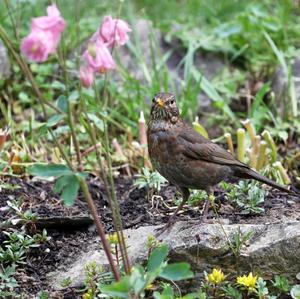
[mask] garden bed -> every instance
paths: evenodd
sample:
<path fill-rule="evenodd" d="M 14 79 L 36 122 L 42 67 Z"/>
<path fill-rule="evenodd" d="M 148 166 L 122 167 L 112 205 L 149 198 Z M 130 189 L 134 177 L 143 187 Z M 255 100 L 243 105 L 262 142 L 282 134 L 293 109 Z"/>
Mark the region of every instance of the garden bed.
<path fill-rule="evenodd" d="M 20 285 L 20 294 L 36 294 L 42 290 L 52 291 L 50 298 L 77 298 L 76 290 L 72 288 L 61 291 L 55 291 L 46 279 L 46 274 L 55 270 L 62 264 L 66 265 L 73 262 L 79 254 L 88 251 L 90 245 L 94 245 L 97 234 L 87 210 L 87 206 L 81 195 L 72 207 L 66 207 L 62 205 L 57 195 L 52 192 L 53 183 L 49 182 L 18 180 L 14 178 L 5 183 L 20 187 L 13 190 L 3 189 L 0 195 L 0 204 L 2 208 L 0 214 L 2 222 L 9 219 L 14 213 L 10 210 L 4 209 L 7 200 L 13 201 L 18 200 L 22 201 L 21 207 L 23 212 L 30 209 L 37 217 L 35 221 L 26 225 L 28 232 L 34 232 L 46 228 L 51 239 L 40 247 L 31 249 L 24 266 L 18 269 L 17 281 Z M 143 226 L 151 226 L 165 223 L 175 207 L 174 196 L 180 198 L 174 186 L 168 185 L 162 188 L 160 195 L 149 200 L 145 189 L 139 189 L 133 185 L 133 179 L 124 177 L 116 179 L 116 187 L 124 228 L 137 228 Z M 235 205 L 225 198 L 225 192 L 218 188 L 215 194 L 218 199 L 216 205 L 220 217 L 224 219 L 224 223 L 231 224 L 260 224 L 283 223 L 300 221 L 300 203 L 299 198 L 282 193 L 275 190 L 270 190 L 263 204 L 259 205 L 266 211 L 258 215 L 244 214 Z M 113 231 L 111 216 L 103 186 L 98 179 L 94 178 L 88 182 L 99 214 L 103 221 L 107 233 Z M 206 225 L 201 222 L 201 210 L 204 203 L 200 203 L 199 207 L 186 207 L 178 216 L 178 220 L 185 221 L 192 219 L 199 220 L 199 225 Z M 210 211 L 210 216 L 213 217 L 213 211 Z M 5 240 L 2 233 L 0 239 Z"/>

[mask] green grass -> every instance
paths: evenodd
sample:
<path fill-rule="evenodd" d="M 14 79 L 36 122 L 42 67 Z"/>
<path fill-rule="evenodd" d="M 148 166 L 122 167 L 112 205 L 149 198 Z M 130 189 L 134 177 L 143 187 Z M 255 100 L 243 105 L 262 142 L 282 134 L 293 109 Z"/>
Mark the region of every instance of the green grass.
<path fill-rule="evenodd" d="M 142 75 L 138 80 L 134 72 L 123 65 L 123 56 L 115 50 L 115 57 L 118 62 L 118 81 L 113 80 L 115 74 L 109 74 L 109 90 L 110 94 L 109 109 L 110 118 L 122 128 L 137 133 L 137 121 L 140 110 L 144 110 L 147 118 L 149 111 L 149 103 L 152 95 L 161 90 L 174 92 L 179 97 L 179 105 L 184 117 L 191 122 L 197 114 L 197 96 L 201 90 L 211 98 L 217 110 L 216 114 L 207 115 L 208 123 L 213 126 L 215 122 L 224 126 L 224 130 L 231 126 L 239 127 L 238 119 L 247 117 L 246 113 L 233 113 L 230 108 L 233 99 L 239 100 L 241 87 L 248 81 L 263 81 L 269 83 L 276 66 L 281 64 L 289 70 L 290 60 L 297 55 L 300 41 L 300 25 L 298 21 L 300 9 L 292 0 L 286 1 L 246 1 L 223 0 L 205 1 L 133 1 L 97 1 L 93 0 L 81 1 L 61 0 L 56 2 L 68 24 L 62 39 L 63 52 L 68 59 L 68 71 L 74 74 L 77 70 L 77 55 L 73 51 L 97 29 L 104 14 L 110 14 L 116 17 L 120 10 L 120 17 L 128 21 L 133 29 L 128 47 L 130 59 Z M 17 50 L 21 38 L 28 33 L 31 17 L 45 14 L 46 7 L 49 1 L 1 1 L 0 6 L 0 22 L 9 33 Z M 183 69 L 183 80 L 171 76 L 166 64 L 174 49 L 161 54 L 159 43 L 156 39 L 154 29 L 149 34 L 150 61 L 146 57 L 136 32 L 136 24 L 139 19 L 146 19 L 152 21 L 155 27 L 160 29 L 165 41 L 179 40 L 182 44 L 182 59 L 178 66 Z M 10 108 L 13 114 L 17 114 L 23 109 L 31 106 L 36 101 L 30 87 L 23 79 L 17 67 L 15 65 L 11 84 L 5 84 L 1 97 L 17 100 L 17 104 L 10 102 Z M 39 85 L 49 101 L 55 101 L 60 95 L 61 90 L 53 82 L 62 82 L 63 78 L 58 69 L 56 59 L 52 58 L 42 65 L 31 65 Z M 225 60 L 224 69 L 209 80 L 203 76 L 203 72 L 195 63 L 195 57 L 199 51 L 216 54 Z M 271 113 L 271 107 L 265 107 L 262 100 L 265 94 L 260 94 L 259 110 L 264 114 L 254 122 L 258 129 L 272 123 L 277 115 L 276 106 Z M 286 100 L 292 108 L 286 118 L 295 117 L 295 94 L 292 86 Z M 78 81 L 71 80 L 71 89 L 76 90 Z M 97 83 L 99 87 L 103 86 L 103 78 L 98 78 Z M 12 28 L 10 14 L 15 21 L 16 30 Z M 10 13 L 7 12 L 5 2 L 9 3 Z M 85 99 L 89 101 L 89 94 Z"/>

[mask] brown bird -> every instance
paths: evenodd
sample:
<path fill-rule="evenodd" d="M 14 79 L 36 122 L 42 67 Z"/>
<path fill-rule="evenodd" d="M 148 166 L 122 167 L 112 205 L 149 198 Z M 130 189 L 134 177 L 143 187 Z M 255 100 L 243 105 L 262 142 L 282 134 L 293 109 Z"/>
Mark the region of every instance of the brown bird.
<path fill-rule="evenodd" d="M 147 135 L 149 155 L 152 163 L 156 170 L 171 183 L 178 187 L 182 194 L 183 200 L 169 220 L 169 225 L 173 223 L 177 213 L 181 209 L 188 199 L 190 195 L 189 189 L 199 189 L 204 190 L 210 195 L 213 191 L 213 187 L 221 181 L 237 179 L 254 179 L 264 183 L 282 191 L 295 194 L 285 187 L 261 175 L 245 164 L 239 161 L 230 153 L 218 145 L 203 137 L 181 119 L 174 95 L 169 93 L 158 93 L 153 100 L 150 119 L 148 123 Z M 206 215 L 209 207 L 209 201 L 207 201 L 205 206 L 203 218 L 206 219 Z"/>

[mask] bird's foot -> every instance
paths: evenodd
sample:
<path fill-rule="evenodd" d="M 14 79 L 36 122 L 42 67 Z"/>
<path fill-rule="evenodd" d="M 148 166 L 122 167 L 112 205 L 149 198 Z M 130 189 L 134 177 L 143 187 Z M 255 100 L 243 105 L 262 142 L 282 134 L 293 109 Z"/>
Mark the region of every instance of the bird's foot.
<path fill-rule="evenodd" d="M 207 214 L 206 216 L 202 216 L 200 222 L 203 223 L 207 224 L 211 224 L 215 223 L 214 219 L 208 219 Z"/>
<path fill-rule="evenodd" d="M 171 218 L 165 225 L 155 230 L 156 231 L 155 236 L 156 237 L 158 237 L 165 232 L 170 230 L 171 228 L 175 223 L 175 218 L 173 219 Z"/>

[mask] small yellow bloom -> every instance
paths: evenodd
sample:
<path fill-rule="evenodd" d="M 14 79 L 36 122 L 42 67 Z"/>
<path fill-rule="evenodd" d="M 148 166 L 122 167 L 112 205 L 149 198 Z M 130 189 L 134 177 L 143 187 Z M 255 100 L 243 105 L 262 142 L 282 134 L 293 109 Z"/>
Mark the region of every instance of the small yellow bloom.
<path fill-rule="evenodd" d="M 116 245 L 118 244 L 118 237 L 116 231 L 115 233 L 107 235 L 108 242 L 113 245 L 113 244 Z"/>
<path fill-rule="evenodd" d="M 219 269 L 215 269 L 215 267 L 212 272 L 213 273 L 208 274 L 207 277 L 208 281 L 214 284 L 218 284 L 223 281 L 225 277 L 223 272 Z"/>
<path fill-rule="evenodd" d="M 250 272 L 247 277 L 246 275 L 245 275 L 237 277 L 237 283 L 245 287 L 250 290 L 254 290 L 256 285 L 257 277 L 258 276 L 253 276 L 252 272 Z"/>
<path fill-rule="evenodd" d="M 151 283 L 149 284 L 145 287 L 145 290 L 153 290 L 154 288 L 154 284 Z"/>
<path fill-rule="evenodd" d="M 82 298 L 84 299 L 92 299 L 93 297 L 92 293 L 89 291 L 85 293 L 82 295 Z"/>

